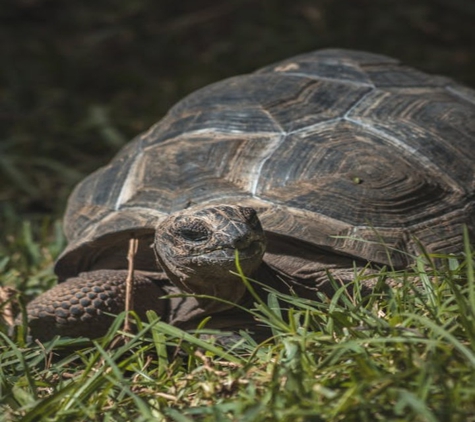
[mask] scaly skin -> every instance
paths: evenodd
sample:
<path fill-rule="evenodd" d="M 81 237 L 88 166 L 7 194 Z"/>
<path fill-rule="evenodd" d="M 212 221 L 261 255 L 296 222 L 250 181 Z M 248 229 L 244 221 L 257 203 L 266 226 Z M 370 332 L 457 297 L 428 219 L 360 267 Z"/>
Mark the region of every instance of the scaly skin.
<path fill-rule="evenodd" d="M 206 208 L 184 210 L 171 215 L 157 227 L 154 246 L 158 262 L 165 274 L 157 269 L 156 273 L 136 271 L 133 296 L 134 310 L 145 320 L 147 310 L 154 310 L 162 320 L 186 330 L 193 329 L 207 316 L 212 317 L 206 327 L 235 331 L 246 329 L 253 331 L 261 339 L 270 333 L 257 326 L 251 315 L 237 309 L 234 304 L 252 308 L 253 301 L 239 277 L 232 273 L 236 267 L 235 259 L 237 250 L 241 267 L 246 275 L 284 293 L 292 291 L 299 296 L 311 299 L 317 298 L 317 291 L 332 294 L 324 267 L 308 273 L 308 277 L 300 279 L 277 271 L 262 261 L 267 242 L 261 225 L 255 211 L 246 207 L 218 205 Z M 109 314 L 117 315 L 125 309 L 126 270 L 97 270 L 82 273 L 58 285 L 31 302 L 27 308 L 31 336 L 42 341 L 47 341 L 56 335 L 74 337 L 100 337 L 106 333 L 113 319 Z M 352 260 L 348 259 L 347 268 L 331 268 L 336 281 L 343 284 L 353 279 L 355 269 L 352 265 Z M 178 295 L 185 293 L 199 296 L 159 299 L 166 295 Z M 257 286 L 256 290 L 265 301 L 266 292 Z M 371 287 L 375 280 L 367 280 L 367 288 Z M 372 271 L 365 268 L 358 268 L 368 274 Z M 216 297 L 225 301 L 214 300 L 208 297 Z"/>
<path fill-rule="evenodd" d="M 235 252 L 238 250 L 242 268 L 248 276 L 252 274 L 261 266 L 266 243 L 264 233 L 255 211 L 249 208 L 236 206 L 216 206 L 197 210 L 186 210 L 172 215 L 158 226 L 154 246 L 159 262 L 172 284 L 163 281 L 154 283 L 152 273 L 136 272 L 133 295 L 134 309 L 143 320 L 147 310 L 154 310 L 162 319 L 175 325 L 193 328 L 204 316 L 229 311 L 220 327 L 235 326 L 235 320 L 231 317 L 236 313 L 232 304 L 227 304 L 211 299 L 180 300 L 176 301 L 160 300 L 161 296 L 171 293 L 170 286 L 174 285 L 175 293 L 184 293 L 213 296 L 235 303 L 241 303 L 246 295 L 246 289 L 238 276 L 231 274 L 235 269 Z M 31 337 L 47 342 L 56 335 L 72 337 L 100 337 L 106 333 L 113 319 L 109 314 L 116 315 L 125 310 L 125 291 L 127 270 L 97 270 L 82 273 L 59 284 L 32 301 L 27 307 L 27 312 Z M 243 318 L 239 329 L 246 325 Z"/>
<path fill-rule="evenodd" d="M 127 271 L 121 270 L 98 270 L 80 274 L 61 283 L 49 290 L 28 304 L 27 311 L 31 336 L 41 341 L 49 341 L 56 335 L 72 337 L 99 337 L 105 334 L 114 318 L 105 313 L 116 315 L 125 310 L 125 282 L 127 275 Z M 165 294 L 149 277 L 136 272 L 134 276 L 134 309 L 141 318 L 145 318 L 145 311 L 154 310 L 159 316 L 167 314 L 167 301 L 158 299 Z"/>

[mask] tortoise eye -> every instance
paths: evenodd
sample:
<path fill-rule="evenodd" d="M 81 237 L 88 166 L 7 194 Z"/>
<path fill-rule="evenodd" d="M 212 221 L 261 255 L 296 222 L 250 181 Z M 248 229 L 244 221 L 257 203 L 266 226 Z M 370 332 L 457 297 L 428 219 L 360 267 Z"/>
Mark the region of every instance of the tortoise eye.
<path fill-rule="evenodd" d="M 202 223 L 197 221 L 180 228 L 177 230 L 177 234 L 185 240 L 195 242 L 202 242 L 208 240 L 209 236 L 209 231 Z"/>

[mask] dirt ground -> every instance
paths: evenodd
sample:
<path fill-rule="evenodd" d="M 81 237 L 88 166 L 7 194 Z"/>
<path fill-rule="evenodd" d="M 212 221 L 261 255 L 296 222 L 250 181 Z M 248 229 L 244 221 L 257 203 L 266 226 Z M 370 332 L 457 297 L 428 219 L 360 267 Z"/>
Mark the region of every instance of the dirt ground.
<path fill-rule="evenodd" d="M 61 215 L 66 199 L 74 184 L 87 174 L 108 161 L 125 142 L 154 123 L 179 99 L 197 88 L 229 76 L 250 71 L 267 64 L 302 52 L 328 47 L 360 49 L 390 55 L 427 72 L 443 74 L 475 87 L 475 0 L 199 0 L 98 0 L 91 2 L 80 0 L 4 0 L 0 9 L 0 78 L 0 206 L 25 218 Z"/>

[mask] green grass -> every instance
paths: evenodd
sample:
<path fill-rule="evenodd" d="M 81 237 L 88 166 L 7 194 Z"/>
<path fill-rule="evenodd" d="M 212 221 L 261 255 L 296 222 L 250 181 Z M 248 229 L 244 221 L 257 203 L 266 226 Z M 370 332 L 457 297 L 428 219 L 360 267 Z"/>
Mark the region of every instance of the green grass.
<path fill-rule="evenodd" d="M 2 52 L 0 118 L 0 285 L 18 288 L 24 302 L 55 284 L 52 263 L 65 245 L 57 217 L 63 214 L 66 199 L 72 188 L 82 177 L 106 163 L 126 140 L 151 126 L 181 97 L 204 85 L 306 51 L 327 47 L 345 47 L 389 54 L 425 71 L 444 74 L 474 86 L 475 78 L 473 7 L 463 0 L 391 0 L 343 1 L 274 0 L 253 2 L 237 0 L 220 7 L 189 0 L 168 3 L 142 0 L 111 2 L 57 1 L 7 1 L 0 12 L 4 25 L 0 26 Z M 287 297 L 293 311 L 279 310 L 275 293 L 268 302 L 255 305 L 262 323 L 271 325 L 276 338 L 259 346 L 245 336 L 237 351 L 206 342 L 155 320 L 152 314 L 138 335 L 125 345 L 110 347 L 121 322 L 120 318 L 107 337 L 93 344 L 83 341 L 57 340 L 48 345 L 28 344 L 21 331 L 11 338 L 5 321 L 0 321 L 0 420 L 165 420 L 186 421 L 197 420 L 296 421 L 341 420 L 460 421 L 475 420 L 474 343 L 474 275 L 472 261 L 461 257 L 438 270 L 418 264 L 412 274 L 383 273 L 375 294 L 366 301 L 358 297 L 358 276 L 352 298 L 342 291 L 331 301 L 309 302 Z M 399 288 L 385 287 L 384 280 L 397 279 Z"/>
<path fill-rule="evenodd" d="M 274 338 L 259 345 L 245 334 L 235 348 L 213 340 L 213 332 L 207 332 L 209 340 L 200 339 L 196 333 L 185 333 L 160 321 L 151 312 L 148 321 L 138 321 L 139 333 L 125 343 L 113 344 L 122 327 L 123 315 L 119 316 L 107 336 L 96 341 L 57 339 L 48 344 L 27 344 L 21 330 L 13 337 L 8 336 L 7 327 L 3 326 L 0 335 L 0 413 L 5 421 L 149 420 L 186 421 L 475 421 L 475 277 L 472 256 L 468 244 L 460 258 L 448 257 L 439 268 L 419 260 L 412 272 L 382 271 L 375 291 L 370 297 L 362 298 L 359 292 L 361 276 L 356 275 L 353 295 L 341 288 L 332 299 L 322 297 L 320 301 L 310 301 L 270 292 L 267 303 L 256 301 L 255 314 L 262 323 L 272 326 Z M 1 242 L 0 269 L 1 284 L 15 285 L 27 295 L 35 295 L 55 282 L 50 266 L 64 243 L 56 223 L 47 221 L 35 225 L 10 223 L 11 230 L 21 234 Z"/>

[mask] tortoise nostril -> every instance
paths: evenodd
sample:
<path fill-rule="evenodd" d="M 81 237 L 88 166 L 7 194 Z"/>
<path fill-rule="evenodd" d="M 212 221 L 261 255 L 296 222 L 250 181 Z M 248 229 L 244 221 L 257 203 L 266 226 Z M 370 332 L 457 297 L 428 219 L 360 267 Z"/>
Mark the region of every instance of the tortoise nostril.
<path fill-rule="evenodd" d="M 232 243 L 232 245 L 235 249 L 240 250 L 247 248 L 251 243 L 252 241 L 251 237 L 247 234 L 235 238 Z"/>

